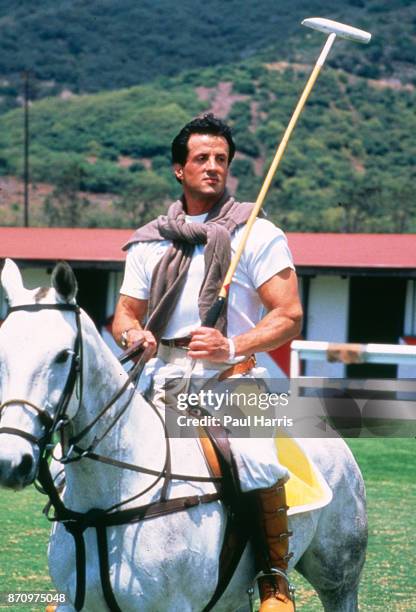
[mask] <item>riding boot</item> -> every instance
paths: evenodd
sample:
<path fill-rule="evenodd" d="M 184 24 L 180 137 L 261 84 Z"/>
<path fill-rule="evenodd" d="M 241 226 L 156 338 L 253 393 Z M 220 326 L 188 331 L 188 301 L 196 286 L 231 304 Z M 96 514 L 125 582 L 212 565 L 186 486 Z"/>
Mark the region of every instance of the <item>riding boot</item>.
<path fill-rule="evenodd" d="M 289 544 L 288 539 L 292 534 L 288 529 L 287 506 L 284 485 L 284 481 L 280 480 L 273 486 L 267 489 L 255 490 L 249 493 L 252 503 L 254 528 L 253 533 L 253 541 L 256 559 L 256 569 L 259 573 L 258 581 L 261 604 L 259 612 L 293 612 L 295 608 L 286 573 L 288 568 L 288 562 L 293 553 L 288 553 Z"/>

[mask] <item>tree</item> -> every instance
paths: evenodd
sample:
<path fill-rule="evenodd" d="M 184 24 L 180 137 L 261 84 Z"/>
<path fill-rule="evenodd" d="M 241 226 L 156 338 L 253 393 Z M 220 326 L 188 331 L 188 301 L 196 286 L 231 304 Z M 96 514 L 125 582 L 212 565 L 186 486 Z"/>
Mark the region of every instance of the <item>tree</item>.
<path fill-rule="evenodd" d="M 122 198 L 119 202 L 119 208 L 123 218 L 127 219 L 132 226 L 137 226 L 147 222 L 165 211 L 165 203 L 168 197 L 170 187 L 166 180 L 151 171 L 143 172 L 137 174 Z"/>
<path fill-rule="evenodd" d="M 414 186 L 411 182 L 403 183 L 400 180 L 388 186 L 385 191 L 386 206 L 390 212 L 390 218 L 391 228 L 393 232 L 400 233 L 414 231 L 415 227 L 416 207 L 416 201 L 414 191 Z"/>
<path fill-rule="evenodd" d="M 370 229 L 368 225 L 380 215 L 381 186 L 377 185 L 365 185 L 364 182 L 357 181 L 351 183 L 343 192 L 339 204 L 344 210 L 344 221 L 342 230 L 347 233 L 354 233 L 366 231 Z"/>
<path fill-rule="evenodd" d="M 83 213 L 90 203 L 88 199 L 79 195 L 80 186 L 84 173 L 83 169 L 79 164 L 73 163 L 66 167 L 57 179 L 55 188 L 45 199 L 43 207 L 43 211 L 46 217 L 46 222 L 49 227 L 57 226 L 70 227 L 76 227 L 85 225 L 83 218 Z"/>

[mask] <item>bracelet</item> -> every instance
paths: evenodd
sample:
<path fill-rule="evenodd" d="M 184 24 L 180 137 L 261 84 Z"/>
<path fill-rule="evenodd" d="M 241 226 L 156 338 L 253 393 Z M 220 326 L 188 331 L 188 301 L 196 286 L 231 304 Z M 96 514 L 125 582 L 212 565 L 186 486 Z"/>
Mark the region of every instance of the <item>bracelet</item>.
<path fill-rule="evenodd" d="M 132 330 L 138 328 L 132 327 L 125 330 L 121 333 L 120 340 L 121 347 L 125 349 L 128 347 L 128 333 Z"/>
<path fill-rule="evenodd" d="M 232 338 L 227 338 L 229 346 L 229 353 L 228 360 L 234 360 L 236 351 L 235 344 Z"/>

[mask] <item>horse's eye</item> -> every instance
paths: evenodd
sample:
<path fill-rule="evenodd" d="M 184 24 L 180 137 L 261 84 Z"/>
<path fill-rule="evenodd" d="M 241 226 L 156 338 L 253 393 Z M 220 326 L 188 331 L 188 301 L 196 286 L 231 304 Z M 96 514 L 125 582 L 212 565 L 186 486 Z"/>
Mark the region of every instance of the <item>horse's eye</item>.
<path fill-rule="evenodd" d="M 62 364 L 66 362 L 69 356 L 69 351 L 67 350 L 63 350 L 56 356 L 55 361 L 55 363 Z"/>

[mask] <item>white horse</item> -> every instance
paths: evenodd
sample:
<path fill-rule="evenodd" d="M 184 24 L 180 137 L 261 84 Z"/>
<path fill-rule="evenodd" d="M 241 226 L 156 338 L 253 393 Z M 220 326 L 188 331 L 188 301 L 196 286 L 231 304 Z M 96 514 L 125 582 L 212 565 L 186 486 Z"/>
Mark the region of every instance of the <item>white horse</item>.
<path fill-rule="evenodd" d="M 96 441 L 96 454 L 149 469 L 150 474 L 118 467 L 86 458 L 65 464 L 66 485 L 62 500 L 70 512 L 86 513 L 93 508 L 119 510 L 153 502 L 159 499 L 164 481 L 155 477 L 165 468 L 166 439 L 160 418 L 138 392 L 126 406 L 129 387 L 98 420 L 94 420 L 127 380 L 127 374 L 103 341 L 89 317 L 81 310 L 77 324 L 77 311 L 65 309 L 68 304 L 75 304 L 76 283 L 71 269 L 60 264 L 54 270 L 51 289 L 30 290 L 24 289 L 19 269 L 7 259 L 2 274 L 2 282 L 12 309 L 0 329 L 1 407 L 0 436 L 0 485 L 18 490 L 32 483 L 37 475 L 46 429 L 61 425 L 64 431 L 64 442 L 82 432 L 78 445 L 85 449 Z M 204 610 L 216 588 L 219 558 L 227 515 L 221 501 L 212 501 L 148 520 L 107 527 L 108 571 L 116 606 L 124 612 L 187 612 Z M 366 549 L 366 520 L 364 487 L 360 471 L 345 443 L 339 439 L 305 441 L 304 445 L 332 489 L 333 499 L 325 508 L 290 517 L 292 559 L 290 569 L 296 568 L 316 589 L 325 610 L 332 612 L 356 611 L 358 586 Z M 62 522 L 54 523 L 49 546 L 49 564 L 51 576 L 57 591 L 66 594 L 67 602 L 59 606 L 59 612 L 73 612 L 77 583 L 74 538 Z M 84 531 L 86 576 L 84 610 L 95 612 L 118 608 L 106 605 L 101 581 L 95 528 L 87 527 Z M 246 591 L 255 573 L 251 547 L 247 545 L 233 578 L 215 607 L 216 611 L 231 611 L 247 605 Z M 208 477 L 208 471 L 196 439 L 172 441 L 172 471 Z M 168 498 L 216 493 L 211 482 L 182 481 L 177 479 L 169 485 Z M 82 355 L 82 385 L 78 371 L 67 406 L 62 400 L 68 390 L 68 380 L 76 369 L 76 352 Z M 142 496 L 118 507 L 118 505 L 145 490 Z M 52 423 L 58 409 L 62 414 Z M 100 439 L 110 425 L 111 429 Z"/>

